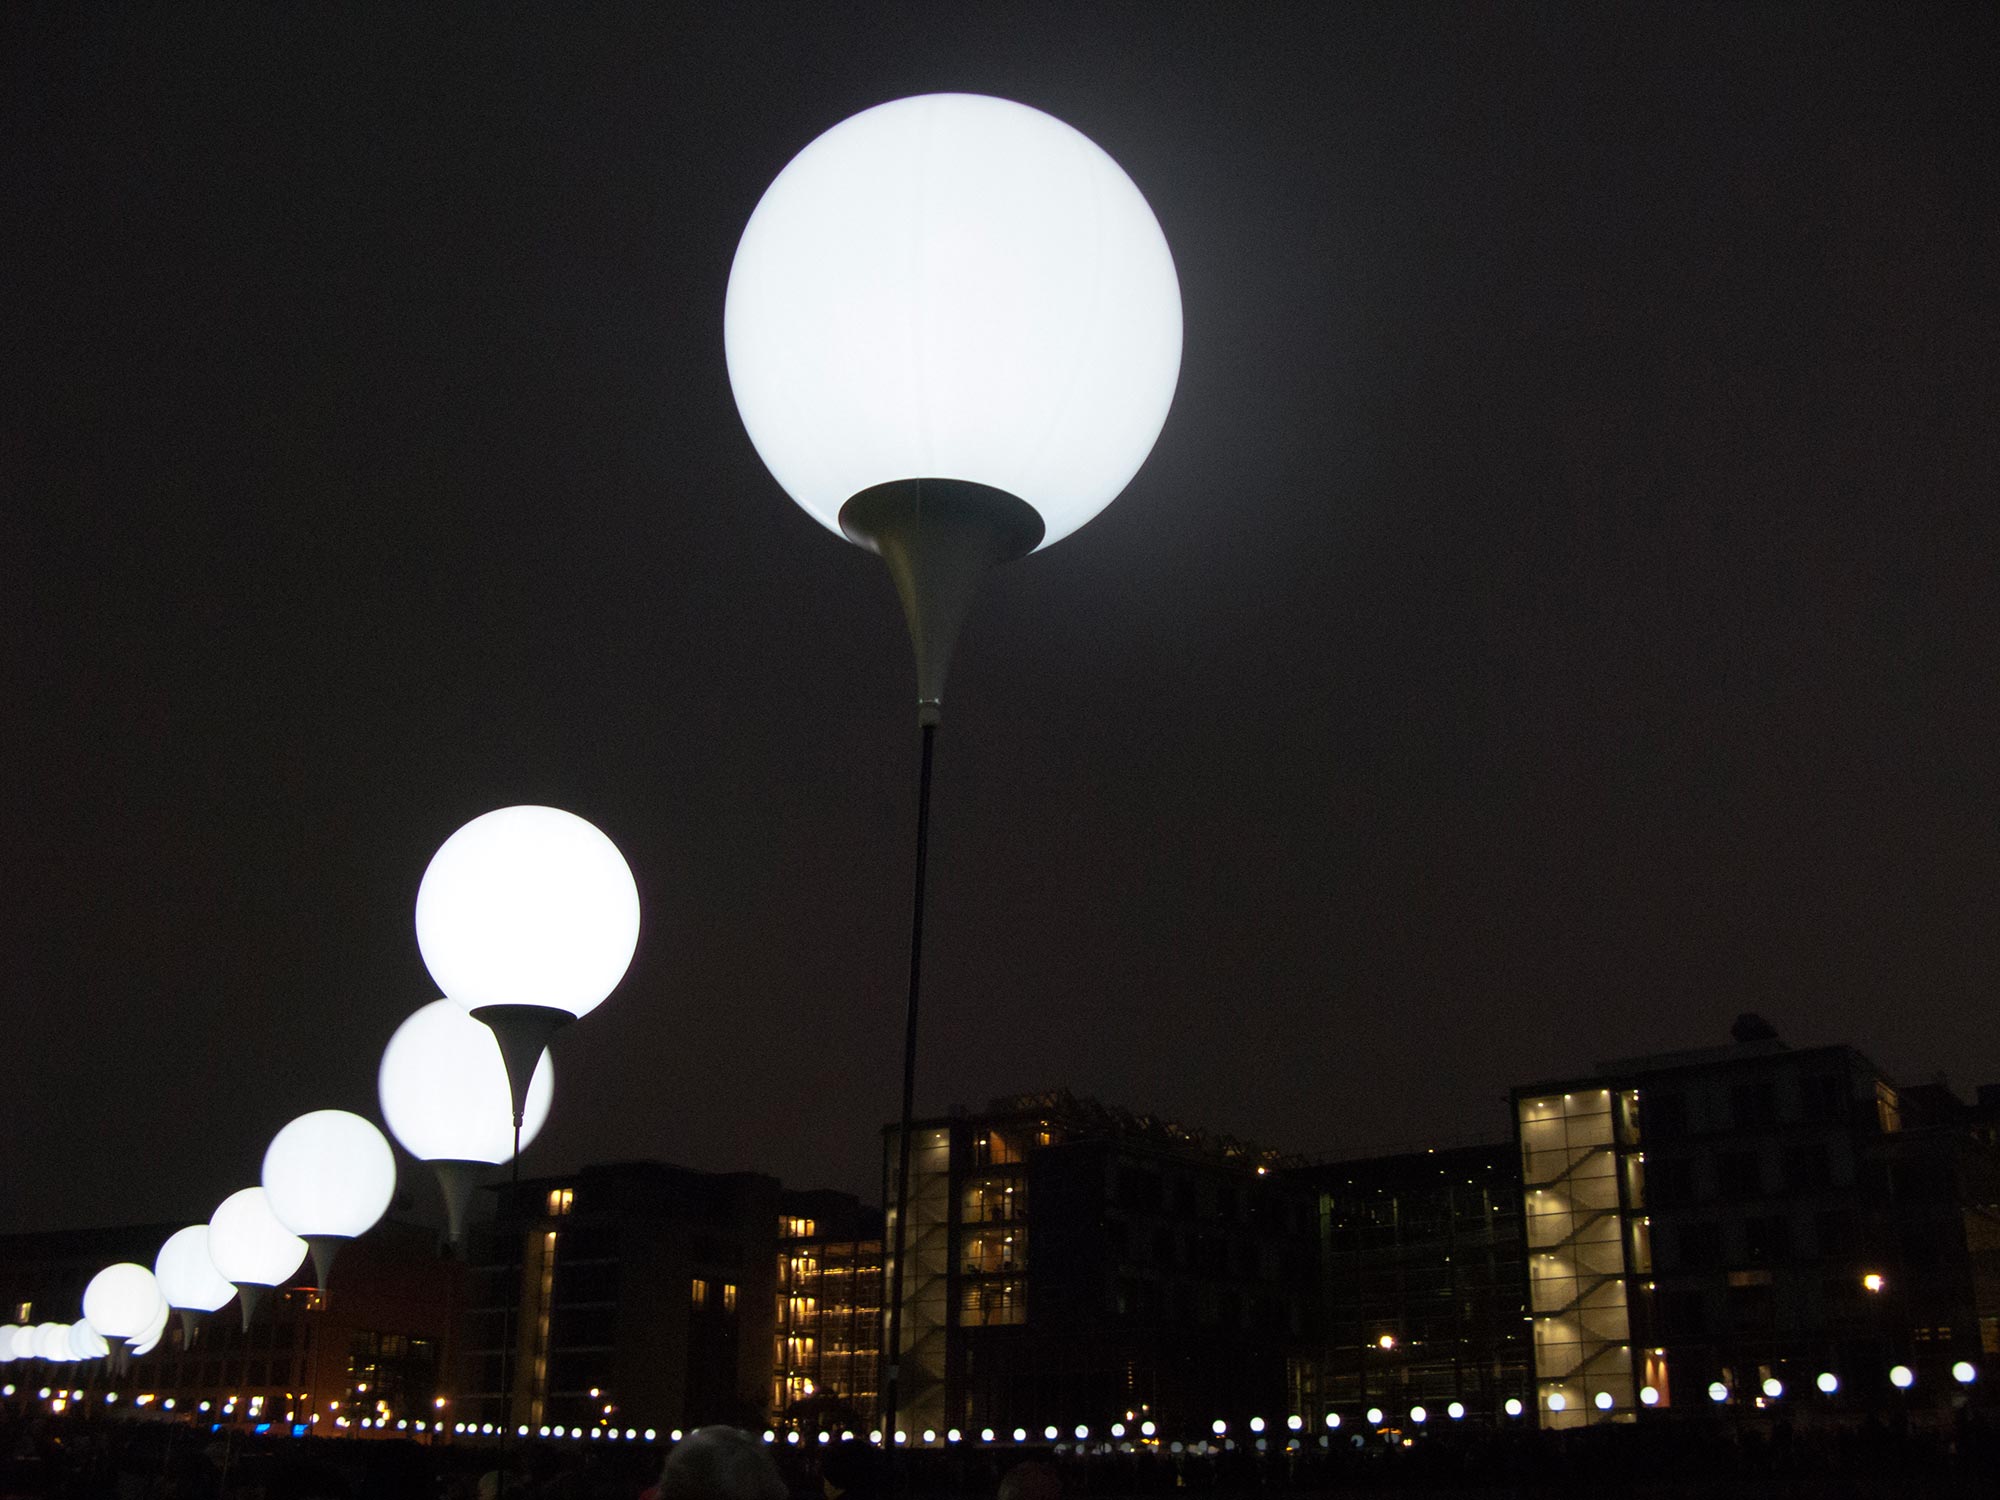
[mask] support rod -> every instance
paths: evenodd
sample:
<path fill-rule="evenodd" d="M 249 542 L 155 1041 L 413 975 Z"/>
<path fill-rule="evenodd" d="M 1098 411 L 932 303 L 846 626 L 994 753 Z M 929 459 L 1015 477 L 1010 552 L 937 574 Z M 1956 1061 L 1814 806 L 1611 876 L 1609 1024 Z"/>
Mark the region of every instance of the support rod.
<path fill-rule="evenodd" d="M 502 1365 L 506 1378 L 502 1394 L 502 1414 L 496 1470 L 495 1500 L 506 1500 L 510 1430 L 513 1424 L 513 1398 L 520 1360 L 518 1329 L 510 1328 L 512 1361 Z M 509 1215 L 518 1215 L 520 1211 L 518 1192 L 520 1178 L 519 1161 L 525 1106 L 525 1082 L 516 1089 L 513 1119 L 513 1153 L 510 1159 Z M 526 1258 L 518 1231 L 514 1239 L 524 1284 L 526 1275 Z M 540 1050 L 539 1046 L 530 1056 L 528 1068 L 531 1072 Z M 517 1315 L 520 1304 L 522 1288 L 517 1288 L 514 1304 Z"/>
<path fill-rule="evenodd" d="M 911 937 L 895 1202 L 896 1206 L 886 1336 L 884 1344 L 883 1435 L 887 1478 L 896 1476 L 895 1437 L 900 1391 L 901 1330 L 906 1249 L 908 1244 L 909 1188 L 917 1047 L 930 802 L 936 719 L 925 717 L 920 726 L 921 743 Z"/>

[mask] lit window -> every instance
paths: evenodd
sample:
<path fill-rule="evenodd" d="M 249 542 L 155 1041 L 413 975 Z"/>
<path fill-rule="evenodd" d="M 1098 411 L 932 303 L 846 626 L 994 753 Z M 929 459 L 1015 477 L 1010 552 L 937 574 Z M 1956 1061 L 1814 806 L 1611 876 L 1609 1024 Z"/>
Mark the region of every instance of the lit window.
<path fill-rule="evenodd" d="M 737 1306 L 737 1286 L 732 1283 L 724 1283 L 722 1287 L 722 1304 L 725 1311 L 734 1313 Z"/>
<path fill-rule="evenodd" d="M 704 1309 L 708 1306 L 709 1294 L 709 1282 L 703 1278 L 694 1278 L 691 1282 L 690 1300 L 692 1308 L 699 1309 Z"/>
<path fill-rule="evenodd" d="M 561 1216 L 569 1213 L 573 1202 L 573 1190 L 568 1188 L 559 1188 L 550 1191 L 548 1195 L 547 1212 L 549 1216 Z"/>

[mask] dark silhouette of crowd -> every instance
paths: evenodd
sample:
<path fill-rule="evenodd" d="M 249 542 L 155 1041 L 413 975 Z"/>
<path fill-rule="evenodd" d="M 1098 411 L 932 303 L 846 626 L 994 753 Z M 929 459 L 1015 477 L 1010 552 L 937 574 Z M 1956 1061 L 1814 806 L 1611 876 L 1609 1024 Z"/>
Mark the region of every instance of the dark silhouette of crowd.
<path fill-rule="evenodd" d="M 2000 1425 L 1983 1409 L 1967 1408 L 1920 1424 L 1871 1418 L 1840 1428 L 1702 1421 L 1590 1427 L 1567 1432 L 1462 1427 L 1411 1439 L 1374 1434 L 1336 1439 L 1328 1448 L 1172 1452 L 1167 1447 L 1083 1453 L 1065 1447 L 980 1445 L 897 1453 L 890 1468 L 879 1451 L 854 1443 L 775 1443 L 729 1428 L 701 1428 L 675 1445 L 533 1441 L 500 1446 L 379 1439 L 262 1437 L 183 1424 L 10 1412 L 0 1416 L 0 1500 L 921 1500 L 1100 1500 L 1152 1496 L 1264 1497 L 1362 1494 L 1507 1496 L 1786 1497 L 1839 1500 L 2000 1495 Z"/>

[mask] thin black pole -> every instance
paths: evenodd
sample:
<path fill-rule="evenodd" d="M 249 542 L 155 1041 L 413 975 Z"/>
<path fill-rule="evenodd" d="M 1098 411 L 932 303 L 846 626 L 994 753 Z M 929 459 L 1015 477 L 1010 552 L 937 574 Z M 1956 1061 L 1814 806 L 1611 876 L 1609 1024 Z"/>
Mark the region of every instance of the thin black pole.
<path fill-rule="evenodd" d="M 926 718 L 921 724 L 921 749 L 907 1008 L 896 1189 L 896 1205 L 884 1363 L 882 1428 L 885 1458 L 891 1477 L 895 1474 L 896 1431 L 900 1386 L 901 1320 L 908 1225 L 911 1146 L 916 1062 L 930 799 L 936 720 Z"/>
<path fill-rule="evenodd" d="M 512 1425 L 512 1397 L 519 1359 L 517 1326 L 520 1296 L 526 1285 L 526 1258 L 519 1229 L 513 1234 L 513 1244 L 520 1267 L 520 1276 L 513 1313 L 503 1325 L 510 1335 L 511 1348 L 503 1352 L 502 1369 L 504 1377 L 499 1449 L 496 1461 L 496 1481 L 495 1500 L 505 1500 L 507 1488 L 507 1466 L 510 1429 Z M 510 1185 L 508 1213 L 518 1218 L 520 1211 L 518 1193 L 523 1112 L 516 1112 L 513 1119 L 513 1154 L 510 1160 Z"/>

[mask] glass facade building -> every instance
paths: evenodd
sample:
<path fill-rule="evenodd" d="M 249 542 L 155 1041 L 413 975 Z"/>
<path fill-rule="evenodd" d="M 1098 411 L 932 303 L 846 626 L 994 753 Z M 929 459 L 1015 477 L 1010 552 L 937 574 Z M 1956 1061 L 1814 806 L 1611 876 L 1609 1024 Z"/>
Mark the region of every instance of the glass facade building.
<path fill-rule="evenodd" d="M 772 1408 L 774 1420 L 809 1431 L 863 1431 L 876 1414 L 882 1322 L 883 1250 L 881 1214 L 844 1193 L 786 1193 L 778 1227 L 776 1314 Z"/>
<path fill-rule="evenodd" d="M 1642 1381 L 1634 1359 L 1634 1321 L 1645 1322 L 1644 1299 L 1652 1267 L 1639 1134 L 1639 1095 L 1635 1088 L 1586 1087 L 1568 1090 L 1517 1094 L 1525 1252 L 1536 1381 L 1536 1404 L 1543 1426 L 1563 1427 L 1635 1418 Z"/>
<path fill-rule="evenodd" d="M 1424 1151 L 1317 1165 L 1294 1174 L 1316 1199 L 1319 1239 L 1317 1315 L 1308 1350 L 1293 1360 L 1288 1411 L 1302 1413 L 1316 1432 L 1330 1411 L 1348 1420 L 1372 1407 L 1402 1414 L 1419 1405 L 1441 1412 L 1457 1401 L 1471 1417 L 1492 1417 L 1508 1399 L 1531 1399 L 1524 1281 L 1520 1162 L 1511 1143 Z"/>

